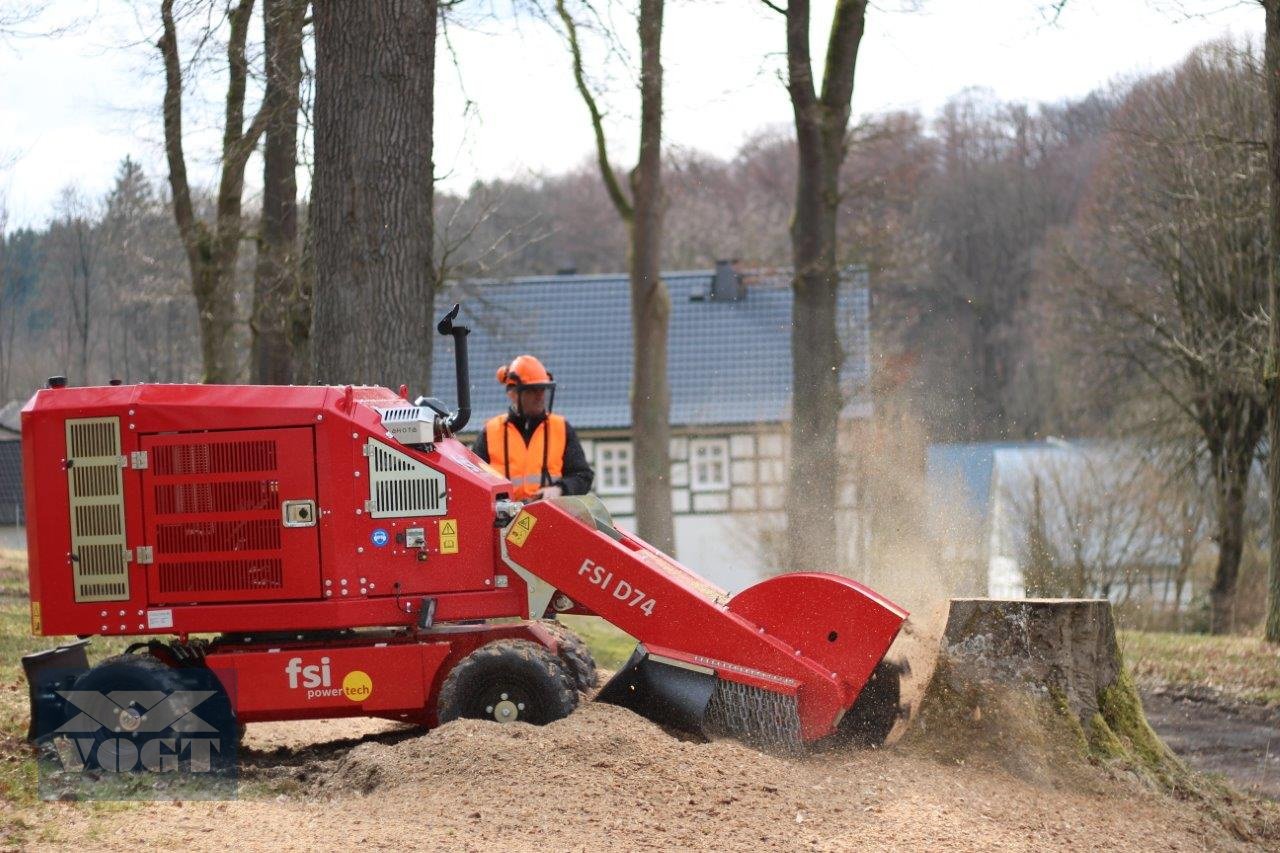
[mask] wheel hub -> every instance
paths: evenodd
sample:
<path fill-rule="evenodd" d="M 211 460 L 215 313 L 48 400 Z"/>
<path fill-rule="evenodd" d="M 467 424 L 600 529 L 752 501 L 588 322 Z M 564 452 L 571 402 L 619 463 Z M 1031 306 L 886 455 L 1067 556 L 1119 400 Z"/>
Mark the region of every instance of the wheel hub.
<path fill-rule="evenodd" d="M 120 730 L 127 732 L 133 732 L 137 731 L 141 724 L 143 716 L 137 709 L 131 707 L 120 710 L 118 720 Z"/>
<path fill-rule="evenodd" d="M 504 692 L 500 696 L 498 702 L 486 706 L 486 713 L 499 723 L 508 723 L 517 721 L 525 708 L 525 703 L 513 700 L 508 693 Z"/>

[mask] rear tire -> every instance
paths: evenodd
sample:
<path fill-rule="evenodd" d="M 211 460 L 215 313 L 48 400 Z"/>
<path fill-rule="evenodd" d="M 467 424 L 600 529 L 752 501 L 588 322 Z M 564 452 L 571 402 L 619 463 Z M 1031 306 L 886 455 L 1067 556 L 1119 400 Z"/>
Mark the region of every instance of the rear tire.
<path fill-rule="evenodd" d="M 539 644 L 525 640 L 499 640 L 484 645 L 461 660 L 449 673 L 441 687 L 438 704 L 438 715 L 441 723 L 461 718 L 486 719 L 501 722 L 525 722 L 540 726 L 566 717 L 577 707 L 578 697 L 573 676 L 561 658 Z"/>
<path fill-rule="evenodd" d="M 582 693 L 588 693 L 598 685 L 598 673 L 595 660 L 586 643 L 571 629 L 556 620 L 543 620 L 538 623 L 554 634 L 559 645 L 559 654 L 571 673 L 576 689 Z"/>
<path fill-rule="evenodd" d="M 139 695 L 120 702 L 108 701 L 109 713 L 115 724 L 110 727 L 103 725 L 91 734 L 93 742 L 85 767 L 120 771 L 158 769 L 144 767 L 141 757 L 144 745 L 155 739 L 171 739 L 178 745 L 179 765 L 185 769 L 191 753 L 180 748 L 192 735 L 185 726 L 195 722 L 201 739 L 211 739 L 207 755 L 213 768 L 223 769 L 234 765 L 237 739 L 236 718 L 227 694 L 214 674 L 203 667 L 173 668 L 150 654 L 123 654 L 103 660 L 74 682 L 71 690 L 96 692 L 108 697 L 114 692 Z M 193 705 L 170 706 L 145 695 L 157 691 L 168 696 L 196 691 L 212 691 L 212 695 Z M 156 730 L 146 722 L 148 713 L 157 713 L 172 718 L 170 724 Z M 78 715 L 79 709 L 68 707 L 69 717 Z M 103 762 L 116 762 L 116 766 L 103 768 Z M 128 742 L 133 748 L 126 747 L 118 741 Z M 99 752 L 103 744 L 108 744 L 107 750 Z M 161 749 L 167 756 L 171 752 L 165 747 Z"/>

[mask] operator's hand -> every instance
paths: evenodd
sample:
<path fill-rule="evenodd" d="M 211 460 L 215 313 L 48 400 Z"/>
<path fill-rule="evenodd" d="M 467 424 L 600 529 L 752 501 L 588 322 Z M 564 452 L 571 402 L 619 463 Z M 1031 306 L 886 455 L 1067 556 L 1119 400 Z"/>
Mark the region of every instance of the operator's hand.
<path fill-rule="evenodd" d="M 535 500 L 540 499 L 544 499 L 558 497 L 563 495 L 564 491 L 563 487 L 555 485 L 551 485 L 542 488 L 532 496 Z"/>

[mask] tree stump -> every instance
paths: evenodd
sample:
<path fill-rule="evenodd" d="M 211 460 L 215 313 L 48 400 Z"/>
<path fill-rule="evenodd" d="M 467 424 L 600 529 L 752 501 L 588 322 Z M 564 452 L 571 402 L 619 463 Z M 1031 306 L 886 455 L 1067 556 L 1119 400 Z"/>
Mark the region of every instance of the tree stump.
<path fill-rule="evenodd" d="M 951 602 L 938 660 L 913 721 L 900 741 L 904 748 L 920 750 L 947 761 L 988 761 L 1024 778 L 1053 779 L 1091 763 L 1131 770 L 1159 789 L 1186 789 L 1190 783 L 1190 772 L 1149 727 L 1135 689 L 1119 653 L 1109 601 L 1101 600 L 1036 600 L 956 599 Z"/>

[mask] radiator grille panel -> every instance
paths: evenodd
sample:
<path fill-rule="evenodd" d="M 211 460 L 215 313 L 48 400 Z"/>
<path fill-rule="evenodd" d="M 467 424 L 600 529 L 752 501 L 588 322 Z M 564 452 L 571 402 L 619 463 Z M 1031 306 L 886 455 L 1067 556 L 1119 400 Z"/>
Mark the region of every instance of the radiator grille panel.
<path fill-rule="evenodd" d="M 158 525 L 156 544 L 162 554 L 277 550 L 280 546 L 280 523 L 278 519 L 260 519 L 256 520 L 205 522 L 191 522 Z"/>
<path fill-rule="evenodd" d="M 261 590 L 280 589 L 283 585 L 283 568 L 281 559 L 266 558 L 257 560 L 207 561 L 192 561 L 169 563 L 158 567 L 161 592 L 166 594 Z"/>
<path fill-rule="evenodd" d="M 278 481 L 247 480 L 221 483 L 191 483 L 156 485 L 154 489 L 156 512 L 162 515 L 218 512 L 273 511 L 280 505 Z"/>
<path fill-rule="evenodd" d="M 438 516 L 447 514 L 447 496 L 443 474 L 416 460 L 370 438 L 368 445 L 370 496 L 370 515 L 375 518 L 422 516 Z"/>
<path fill-rule="evenodd" d="M 277 466 L 277 450 L 275 441 L 263 441 L 179 444 L 156 447 L 154 453 L 155 474 L 162 476 L 267 471 L 274 471 Z"/>
<path fill-rule="evenodd" d="M 310 426 L 149 435 L 142 438 L 151 463 L 142 474 L 148 542 L 154 546 L 154 561 L 148 569 L 148 582 L 153 604 L 182 604 L 322 598 L 317 527 L 285 528 L 283 506 L 286 501 L 316 501 L 314 431 Z"/>
<path fill-rule="evenodd" d="M 123 485 L 121 469 L 121 446 L 119 417 L 66 420 L 66 446 L 68 462 L 68 479 L 73 583 L 76 602 L 115 601 L 129 599 L 128 561 L 126 555 Z"/>

